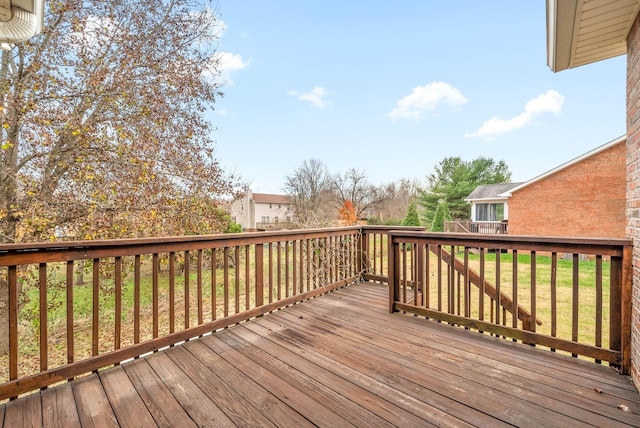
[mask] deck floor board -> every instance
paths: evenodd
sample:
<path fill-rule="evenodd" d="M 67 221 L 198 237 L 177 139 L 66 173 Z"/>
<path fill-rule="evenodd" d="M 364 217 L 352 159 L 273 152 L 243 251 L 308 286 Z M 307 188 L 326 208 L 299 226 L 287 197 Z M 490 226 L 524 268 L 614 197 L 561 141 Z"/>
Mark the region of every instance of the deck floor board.
<path fill-rule="evenodd" d="M 80 426 L 80 422 L 75 400 L 73 394 L 71 383 L 67 383 L 45 390 L 41 392 L 43 423 L 44 427 L 51 428 L 71 428 Z"/>
<path fill-rule="evenodd" d="M 605 366 L 402 313 L 387 313 L 387 287 L 379 284 L 368 283 L 351 286 L 126 363 L 0 405 L 0 427 L 25 426 L 326 426 L 330 427 L 369 426 L 640 426 L 640 396 L 628 378 Z M 624 404 L 630 412 L 618 408 Z"/>

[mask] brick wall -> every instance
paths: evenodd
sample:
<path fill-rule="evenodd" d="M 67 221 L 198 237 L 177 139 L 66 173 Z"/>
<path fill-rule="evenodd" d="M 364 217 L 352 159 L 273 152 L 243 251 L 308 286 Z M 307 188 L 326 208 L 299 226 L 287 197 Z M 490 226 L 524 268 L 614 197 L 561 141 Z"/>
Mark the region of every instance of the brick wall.
<path fill-rule="evenodd" d="M 626 225 L 625 210 L 626 199 L 625 190 L 626 179 L 625 164 L 626 148 L 624 141 L 582 160 L 513 193 L 508 202 L 509 206 L 508 222 L 510 234 L 575 237 L 613 237 L 624 238 Z"/>
<path fill-rule="evenodd" d="M 640 15 L 638 15 L 627 38 L 627 162 L 626 166 L 627 172 L 627 235 L 633 239 L 633 281 L 632 304 L 632 343 L 631 356 L 632 362 L 631 373 L 636 386 L 640 386 L 640 112 L 639 108 L 640 102 Z"/>

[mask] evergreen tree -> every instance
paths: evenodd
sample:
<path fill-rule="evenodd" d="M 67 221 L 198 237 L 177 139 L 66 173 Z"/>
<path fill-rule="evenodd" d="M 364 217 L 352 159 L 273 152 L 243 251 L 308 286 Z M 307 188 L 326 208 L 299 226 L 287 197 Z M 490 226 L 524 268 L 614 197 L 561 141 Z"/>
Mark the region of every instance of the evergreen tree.
<path fill-rule="evenodd" d="M 450 219 L 468 219 L 470 215 L 470 205 L 464 200 L 477 186 L 487 184 L 498 184 L 510 182 L 511 172 L 504 161 L 495 162 L 493 159 L 481 157 L 468 162 L 464 161 L 459 157 L 450 157 L 444 159 L 427 178 L 428 183 L 427 190 L 420 190 L 419 203 L 424 209 L 423 219 L 424 224 L 431 225 L 439 222 L 434 222 L 437 211 L 442 204 L 446 208 L 444 215 Z"/>
<path fill-rule="evenodd" d="M 402 223 L 403 226 L 421 226 L 419 216 L 417 211 L 417 207 L 415 202 L 411 202 L 408 208 L 407 213 Z"/>

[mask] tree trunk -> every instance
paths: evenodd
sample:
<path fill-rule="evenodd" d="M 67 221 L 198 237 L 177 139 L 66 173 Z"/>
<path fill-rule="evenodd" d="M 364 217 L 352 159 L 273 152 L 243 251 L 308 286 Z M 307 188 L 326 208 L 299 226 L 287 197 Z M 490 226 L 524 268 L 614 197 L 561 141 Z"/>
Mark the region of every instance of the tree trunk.
<path fill-rule="evenodd" d="M 84 264 L 81 260 L 80 262 L 76 264 L 75 272 L 74 285 L 80 285 L 84 284 Z"/>

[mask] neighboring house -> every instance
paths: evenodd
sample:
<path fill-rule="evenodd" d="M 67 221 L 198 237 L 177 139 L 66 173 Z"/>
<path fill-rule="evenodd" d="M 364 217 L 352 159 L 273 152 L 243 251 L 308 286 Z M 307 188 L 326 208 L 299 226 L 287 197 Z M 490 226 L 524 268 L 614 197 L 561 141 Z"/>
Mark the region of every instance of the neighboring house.
<path fill-rule="evenodd" d="M 625 188 L 626 184 L 626 137 L 623 136 L 582 155 L 512 189 L 502 195 L 509 198 L 510 215 L 509 220 L 509 234 L 575 237 L 625 238 L 626 222 L 625 216 L 626 202 Z"/>
<path fill-rule="evenodd" d="M 465 200 L 471 204 L 471 223 L 467 230 L 478 233 L 507 233 L 507 223 L 509 215 L 508 197 L 502 195 L 504 193 L 521 184 L 522 183 L 508 183 L 506 184 L 491 184 L 478 186 Z"/>
<path fill-rule="evenodd" d="M 624 238 L 626 222 L 625 216 L 626 202 L 625 192 L 626 178 L 626 137 L 622 136 L 534 178 L 524 183 L 479 186 L 465 199 L 472 204 L 471 232 L 492 233 L 506 233 L 508 219 L 508 233 L 522 235 L 581 237 Z M 505 226 L 497 227 L 501 221 Z"/>
<path fill-rule="evenodd" d="M 244 195 L 233 201 L 230 208 L 231 215 L 234 221 L 242 226 L 244 231 L 267 230 L 273 230 L 291 228 L 294 226 L 293 210 L 293 202 L 289 196 L 276 194 L 254 193 L 250 190 L 247 190 Z"/>
<path fill-rule="evenodd" d="M 554 72 L 585 65 L 623 54 L 627 54 L 626 91 L 627 95 L 626 104 L 626 160 L 624 168 L 626 175 L 626 226 L 627 237 L 633 239 L 632 305 L 631 350 L 631 374 L 636 387 L 640 387 L 640 268 L 640 174 L 640 0 L 547 0 L 547 63 Z"/>

